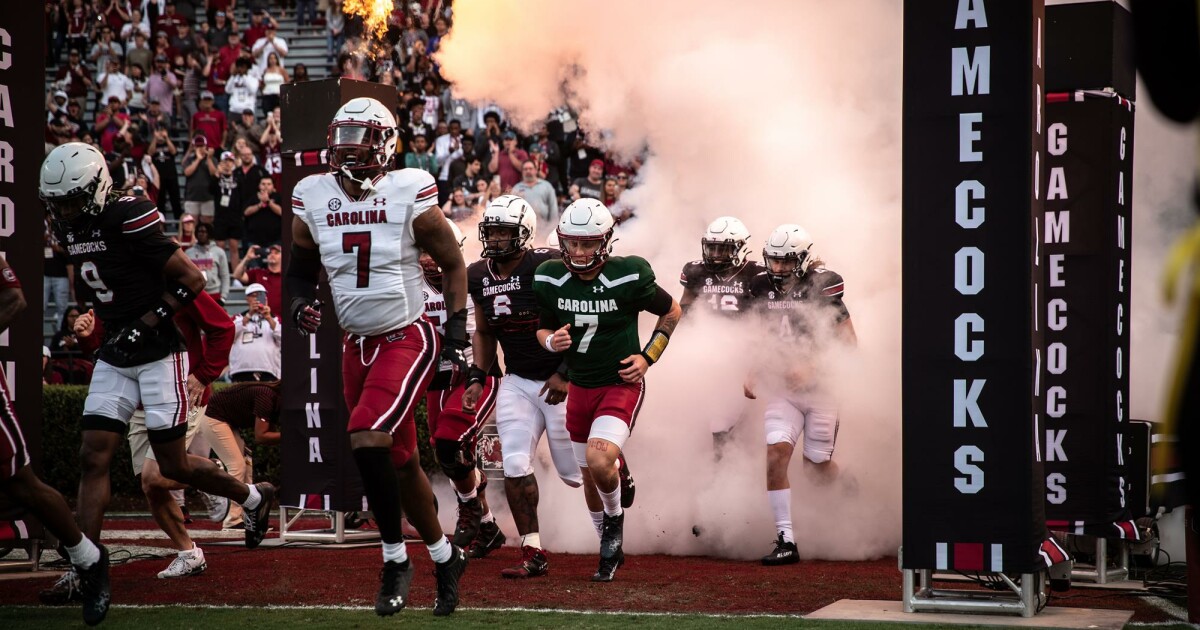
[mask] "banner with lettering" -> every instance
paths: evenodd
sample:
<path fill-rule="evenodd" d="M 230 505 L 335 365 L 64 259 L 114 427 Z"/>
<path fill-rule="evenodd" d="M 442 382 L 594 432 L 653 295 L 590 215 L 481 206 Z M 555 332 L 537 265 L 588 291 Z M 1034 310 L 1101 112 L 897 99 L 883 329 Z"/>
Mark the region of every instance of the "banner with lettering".
<path fill-rule="evenodd" d="M 1044 159 L 1042 40 L 1044 3 L 1026 0 L 943 0 L 904 3 L 902 263 L 903 295 L 903 554 L 902 568 L 1016 573 L 1035 572 L 1047 564 L 1038 549 L 1045 539 L 1043 478 L 1034 437 L 1042 407 L 1036 375 L 1041 344 L 1035 317 L 1041 286 L 1033 243 L 1043 209 L 1038 184 Z"/>
<path fill-rule="evenodd" d="M 1124 438 L 1129 420 L 1129 352 L 1132 174 L 1134 137 L 1133 103 L 1108 92 L 1079 92 L 1048 95 L 1046 111 L 1047 136 L 1045 201 L 1040 258 L 1044 293 L 1045 359 L 1041 376 L 1046 395 L 1046 415 L 1042 432 L 1048 527 L 1080 534 L 1138 539 L 1127 504 L 1127 480 Z"/>

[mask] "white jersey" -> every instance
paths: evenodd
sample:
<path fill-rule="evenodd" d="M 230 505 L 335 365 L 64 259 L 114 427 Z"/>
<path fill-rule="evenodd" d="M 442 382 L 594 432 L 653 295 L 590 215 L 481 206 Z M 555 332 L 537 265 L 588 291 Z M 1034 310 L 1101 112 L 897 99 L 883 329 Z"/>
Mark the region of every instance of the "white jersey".
<path fill-rule="evenodd" d="M 445 335 L 444 325 L 449 316 L 441 286 L 430 282 L 426 276 L 422 273 L 422 287 L 424 303 L 424 311 L 427 318 L 434 324 L 439 335 Z M 466 303 L 467 315 L 467 336 L 468 342 L 472 339 L 476 329 L 474 314 L 474 305 L 472 300 L 467 299 Z M 473 363 L 473 351 L 471 346 L 467 346 L 463 351 L 468 364 Z M 439 372 L 452 370 L 453 366 L 449 361 L 440 361 L 438 368 Z"/>
<path fill-rule="evenodd" d="M 423 276 L 413 229 L 413 219 L 431 208 L 436 208 L 437 190 L 433 176 L 421 169 L 402 169 L 385 173 L 374 180 L 374 187 L 357 200 L 349 198 L 333 173 L 307 176 L 293 188 L 293 210 L 307 225 L 318 245 L 322 262 L 328 275 L 337 316 L 342 329 L 352 334 L 372 336 L 403 328 L 420 318 L 424 310 L 422 295 Z"/>

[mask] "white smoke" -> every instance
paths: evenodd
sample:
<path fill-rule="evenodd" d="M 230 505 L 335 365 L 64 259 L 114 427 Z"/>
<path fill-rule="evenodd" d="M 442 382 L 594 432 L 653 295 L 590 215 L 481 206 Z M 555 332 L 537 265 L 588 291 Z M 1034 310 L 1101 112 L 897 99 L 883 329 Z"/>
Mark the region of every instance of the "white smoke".
<path fill-rule="evenodd" d="M 453 30 L 437 56 L 443 72 L 464 98 L 495 101 L 527 132 L 564 101 L 573 106 L 595 142 L 625 158 L 650 150 L 635 187 L 621 199 L 637 207 L 637 219 L 621 227 L 615 254 L 638 254 L 651 261 L 661 284 L 677 296 L 682 292 L 674 279 L 685 262 L 699 258 L 699 239 L 708 222 L 720 215 L 736 215 L 750 227 L 756 260 L 766 235 L 779 223 L 800 223 L 814 236 L 819 257 L 846 278 L 846 301 L 859 337 L 859 351 L 839 359 L 842 422 L 835 456 L 845 480 L 819 487 L 806 478 L 797 452 L 792 465 L 793 515 L 799 549 L 805 558 L 860 559 L 896 553 L 901 537 L 900 352 L 901 3 L 890 0 L 852 0 L 834 3 L 786 0 L 739 3 L 613 0 L 606 2 L 458 0 Z M 662 363 L 650 370 L 646 405 L 626 449 L 638 482 L 638 504 L 626 515 L 626 549 L 632 552 L 698 553 L 751 559 L 769 550 L 774 528 L 766 496 L 762 403 L 741 398 L 741 381 L 751 365 L 775 350 L 773 339 L 757 329 L 731 333 L 692 315 L 678 329 Z M 1153 293 L 1168 228 L 1183 223 L 1154 220 L 1166 210 L 1184 216 L 1181 189 L 1190 173 L 1192 138 L 1168 129 L 1145 107 L 1139 109 L 1135 156 L 1133 360 L 1133 417 L 1158 417 L 1168 324 Z M 594 553 L 597 545 L 581 494 L 558 483 L 543 454 L 540 468 L 542 541 L 552 550 Z M 745 415 L 736 452 L 713 467 L 709 421 L 739 411 Z M 502 491 L 491 493 L 493 511 L 506 513 Z"/>

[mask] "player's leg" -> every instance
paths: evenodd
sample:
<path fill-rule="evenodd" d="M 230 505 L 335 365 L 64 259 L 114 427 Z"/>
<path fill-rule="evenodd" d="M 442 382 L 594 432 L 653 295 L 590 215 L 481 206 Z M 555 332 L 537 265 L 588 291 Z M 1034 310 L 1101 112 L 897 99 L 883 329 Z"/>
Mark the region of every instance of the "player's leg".
<path fill-rule="evenodd" d="M 85 535 L 92 540 L 100 540 L 103 518 L 111 493 L 109 469 L 113 455 L 118 447 L 140 398 L 137 381 L 128 368 L 117 368 L 103 361 L 96 362 L 81 420 L 82 440 L 80 451 L 81 473 L 77 504 L 77 519 Z"/>
<path fill-rule="evenodd" d="M 522 561 L 518 566 L 502 569 L 501 576 L 507 578 L 528 578 L 546 575 L 549 565 L 548 556 L 541 545 L 538 516 L 539 490 L 533 467 L 533 457 L 538 440 L 544 429 L 544 419 L 536 403 L 541 383 L 510 374 L 503 379 L 497 396 L 496 427 L 500 439 L 503 458 L 504 484 L 506 499 L 521 539 Z"/>
<path fill-rule="evenodd" d="M 253 479 L 248 473 L 244 452 L 244 444 L 241 438 L 227 423 L 206 416 L 201 419 L 201 433 L 206 439 L 231 476 L 247 484 Z M 230 502 L 223 524 L 225 528 L 242 526 L 242 507 L 234 502 Z"/>
<path fill-rule="evenodd" d="M 580 470 L 585 499 L 593 525 L 599 537 L 602 533 L 604 517 L 603 504 L 587 463 L 587 442 L 595 407 L 595 397 L 590 389 L 582 388 L 571 384 L 565 406 L 565 416 L 564 425 L 571 443 L 573 455 L 577 465 Z"/>
<path fill-rule="evenodd" d="M 592 581 L 613 581 L 617 569 L 623 562 L 623 528 L 624 512 L 621 499 L 622 485 L 618 462 L 631 429 L 635 422 L 645 394 L 645 380 L 633 384 L 625 383 L 596 389 L 595 417 L 588 432 L 586 455 L 587 465 L 603 506 L 604 516 L 601 538 L 599 567 Z"/>
<path fill-rule="evenodd" d="M 457 525 L 452 539 L 455 545 L 466 548 L 478 535 L 482 518 L 485 512 L 486 500 L 478 491 L 480 477 L 477 473 L 475 450 L 475 439 L 482 423 L 494 409 L 496 401 L 497 379 L 489 377 L 484 380 L 482 393 L 478 402 L 476 413 L 467 413 L 462 410 L 462 403 L 465 387 L 460 385 L 448 390 L 442 397 L 442 403 L 437 426 L 433 433 L 434 446 L 440 468 L 451 481 L 457 495 L 458 511 Z"/>
<path fill-rule="evenodd" d="M 761 560 L 764 565 L 771 566 L 795 563 L 799 560 L 795 544 L 791 516 L 791 497 L 790 484 L 787 474 L 791 458 L 803 424 L 803 416 L 792 403 L 784 399 L 774 399 L 767 404 L 764 418 L 767 447 L 767 479 L 768 497 L 774 517 L 777 537 L 775 549 Z"/>
<path fill-rule="evenodd" d="M 837 404 L 829 398 L 814 394 L 805 400 L 802 407 L 804 414 L 803 443 L 803 467 L 806 477 L 819 485 L 827 485 L 843 476 L 833 458 L 839 426 L 839 416 Z"/>
<path fill-rule="evenodd" d="M 152 517 L 171 541 L 178 554 L 166 569 L 158 573 L 159 578 L 183 577 L 198 574 L 206 570 L 207 566 L 203 551 L 191 538 L 186 527 L 185 515 L 174 496 L 176 492 L 184 490 L 186 486 L 163 476 L 152 449 L 147 449 L 141 469 L 141 487 L 146 496 Z M 200 439 L 199 429 L 203 416 L 200 406 L 189 413 L 188 429 L 184 444 L 190 444 L 189 451 L 194 451 L 195 442 Z M 219 499 L 227 512 L 229 499 L 203 493 L 207 500 Z M 223 519 L 224 511 L 218 516 Z"/>

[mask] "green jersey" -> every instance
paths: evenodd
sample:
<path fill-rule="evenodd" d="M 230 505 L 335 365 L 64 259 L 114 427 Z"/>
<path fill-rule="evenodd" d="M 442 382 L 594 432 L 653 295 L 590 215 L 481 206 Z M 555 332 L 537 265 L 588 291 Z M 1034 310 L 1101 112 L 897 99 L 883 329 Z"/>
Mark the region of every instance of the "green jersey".
<path fill-rule="evenodd" d="M 648 262 L 640 256 L 609 257 L 596 279 L 583 281 L 570 271 L 562 260 L 549 260 L 540 264 L 535 273 L 533 287 L 541 312 L 541 328 L 557 329 L 569 323 L 572 342 L 566 356 L 570 382 L 583 387 L 594 388 L 623 382 L 618 373 L 624 366 L 620 362 L 642 350 L 638 334 L 638 314 L 648 307 L 658 290 L 654 274 Z"/>

